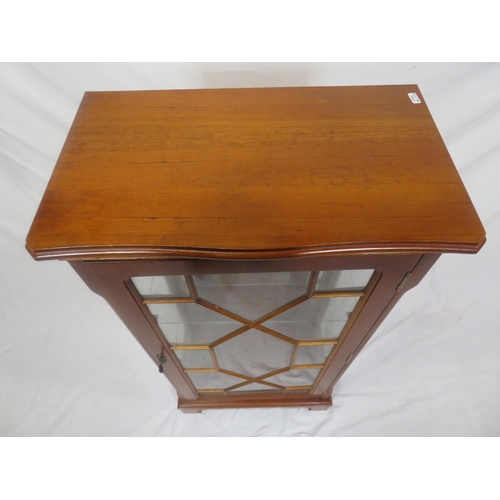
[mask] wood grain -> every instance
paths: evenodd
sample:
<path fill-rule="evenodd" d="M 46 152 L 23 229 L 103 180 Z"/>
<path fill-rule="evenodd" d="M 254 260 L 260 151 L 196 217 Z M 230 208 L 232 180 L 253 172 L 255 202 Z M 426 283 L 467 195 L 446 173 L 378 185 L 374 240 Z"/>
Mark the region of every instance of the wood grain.
<path fill-rule="evenodd" d="M 114 259 L 180 257 L 229 259 L 252 258 L 264 259 L 366 252 L 477 252 L 485 241 L 485 232 L 419 90 L 415 85 L 360 87 L 326 87 L 109 92 L 86 92 L 27 238 L 27 248 L 36 259 Z M 413 105 L 407 93 L 416 91 L 423 103 Z"/>

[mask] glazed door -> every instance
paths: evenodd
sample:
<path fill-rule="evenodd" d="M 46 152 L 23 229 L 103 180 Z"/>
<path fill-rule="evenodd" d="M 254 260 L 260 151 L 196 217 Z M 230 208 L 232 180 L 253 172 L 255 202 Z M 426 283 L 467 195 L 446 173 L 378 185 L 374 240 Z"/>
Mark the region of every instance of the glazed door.
<path fill-rule="evenodd" d="M 326 366 L 329 356 L 341 337 L 346 335 L 368 293 L 370 280 L 376 282 L 378 276 L 373 269 L 332 271 L 217 274 L 132 277 L 129 286 L 135 287 L 147 309 L 150 322 L 160 329 L 168 348 L 176 357 L 200 398 L 206 395 L 226 397 L 241 394 L 267 394 L 312 393 L 321 370 Z"/>
<path fill-rule="evenodd" d="M 93 276 L 94 290 L 106 298 L 165 374 L 178 390 L 181 406 L 197 408 L 243 406 L 277 406 L 295 403 L 311 407 L 322 402 L 328 406 L 333 383 L 374 329 L 378 320 L 401 289 L 401 284 L 418 262 L 419 256 L 389 257 L 348 257 L 251 262 L 193 261 L 120 262 L 86 263 L 82 267 Z"/>

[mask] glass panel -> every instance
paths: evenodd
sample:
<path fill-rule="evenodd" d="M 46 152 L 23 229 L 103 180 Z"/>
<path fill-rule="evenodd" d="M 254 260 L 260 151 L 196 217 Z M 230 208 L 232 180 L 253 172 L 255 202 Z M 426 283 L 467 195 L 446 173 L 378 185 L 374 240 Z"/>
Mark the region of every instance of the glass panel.
<path fill-rule="evenodd" d="M 256 320 L 306 293 L 310 276 L 309 272 L 299 272 L 295 273 L 261 273 L 193 276 L 199 297 L 249 320 Z"/>
<path fill-rule="evenodd" d="M 330 298 L 310 299 L 282 313 L 268 321 L 263 323 L 264 326 L 297 340 L 334 339 L 339 336 L 349 316 L 355 307 L 359 297 L 341 297 L 339 298 Z"/>
<path fill-rule="evenodd" d="M 214 368 L 213 361 L 209 350 L 176 350 L 175 353 L 178 358 L 181 362 L 184 368 Z"/>
<path fill-rule="evenodd" d="M 273 273 L 249 273 L 227 274 L 201 275 L 193 277 L 206 286 L 218 286 L 237 285 L 241 286 L 254 285 L 282 285 L 297 284 L 301 285 L 308 282 L 310 276 L 310 272 L 277 272 Z"/>
<path fill-rule="evenodd" d="M 190 297 L 189 291 L 185 280 L 184 276 L 151 276 L 147 277 L 135 277 L 131 279 L 140 294 L 144 297 L 164 296 L 167 297 Z"/>
<path fill-rule="evenodd" d="M 279 333 L 281 333 L 295 340 L 322 340 L 329 339 L 329 340 L 338 338 L 346 322 L 344 321 L 313 322 L 283 321 L 276 321 L 270 320 L 270 321 L 263 323 L 263 325 Z"/>
<path fill-rule="evenodd" d="M 289 366 L 293 349 L 293 345 L 254 329 L 251 329 L 219 345 L 214 348 L 219 364 L 220 368 L 244 375 L 255 377 Z"/>
<path fill-rule="evenodd" d="M 231 390 L 230 393 L 234 392 L 255 391 L 263 391 L 282 392 L 278 389 L 274 389 L 271 387 L 256 383 L 250 383 L 250 384 Z"/>
<path fill-rule="evenodd" d="M 243 326 L 242 324 L 202 306 L 198 304 L 190 303 L 182 304 L 150 304 L 147 306 L 157 321 L 162 331 L 169 343 L 174 344 L 208 344 Z"/>
<path fill-rule="evenodd" d="M 320 370 L 318 369 L 306 369 L 304 370 L 290 370 L 271 377 L 265 379 L 265 381 L 277 384 L 283 386 L 287 387 L 294 386 L 311 386 L 316 378 Z"/>
<path fill-rule="evenodd" d="M 237 384 L 243 382 L 243 379 L 239 378 L 216 372 L 210 372 L 208 373 L 189 373 L 188 375 L 194 385 L 196 389 L 224 389 Z"/>
<path fill-rule="evenodd" d="M 324 364 L 327 358 L 333 347 L 333 345 L 320 345 L 318 346 L 302 346 L 298 347 L 298 352 L 294 364 L 297 365 L 320 364 Z"/>
<path fill-rule="evenodd" d="M 319 274 L 315 290 L 323 292 L 332 291 L 339 289 L 359 288 L 363 289 L 369 281 L 374 271 L 375 270 L 343 270 L 339 271 L 321 271 Z"/>

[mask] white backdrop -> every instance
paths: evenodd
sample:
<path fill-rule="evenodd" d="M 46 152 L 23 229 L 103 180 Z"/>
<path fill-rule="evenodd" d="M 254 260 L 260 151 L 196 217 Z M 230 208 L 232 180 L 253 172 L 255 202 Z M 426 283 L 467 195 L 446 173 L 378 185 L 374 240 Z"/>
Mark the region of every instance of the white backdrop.
<path fill-rule="evenodd" d="M 314 63 L 300 64 L 197 64 L 165 63 L 145 64 L 0 64 L 0 436 L 465 436 L 500 436 L 500 323 L 498 286 L 500 279 L 500 64 L 346 64 Z M 169 89 L 182 88 L 397 84 L 418 83 L 486 230 L 488 241 L 477 256 L 443 255 L 419 287 L 406 294 L 338 383 L 333 394 L 333 406 L 323 413 L 300 409 L 215 410 L 187 416 L 176 409 L 176 393 L 103 299 L 91 292 L 65 262 L 35 262 L 24 248 L 25 238 L 84 91 L 91 90 Z"/>

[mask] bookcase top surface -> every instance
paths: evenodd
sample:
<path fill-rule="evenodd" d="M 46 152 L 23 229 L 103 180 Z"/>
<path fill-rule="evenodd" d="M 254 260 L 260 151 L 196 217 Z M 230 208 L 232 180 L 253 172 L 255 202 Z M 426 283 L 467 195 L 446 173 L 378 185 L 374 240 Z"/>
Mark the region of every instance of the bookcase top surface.
<path fill-rule="evenodd" d="M 354 87 L 310 87 L 97 92 L 85 93 L 27 238 L 27 248 L 36 259 L 112 259 L 188 257 L 226 259 L 265 259 L 335 254 L 423 252 L 476 253 L 485 241 L 485 232 L 417 85 Z"/>

